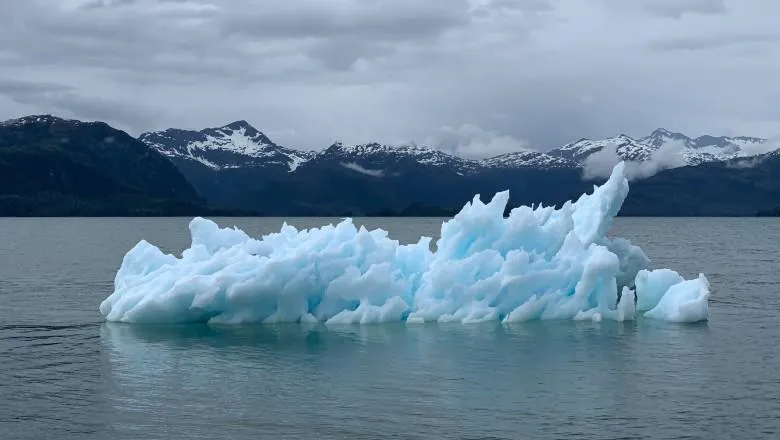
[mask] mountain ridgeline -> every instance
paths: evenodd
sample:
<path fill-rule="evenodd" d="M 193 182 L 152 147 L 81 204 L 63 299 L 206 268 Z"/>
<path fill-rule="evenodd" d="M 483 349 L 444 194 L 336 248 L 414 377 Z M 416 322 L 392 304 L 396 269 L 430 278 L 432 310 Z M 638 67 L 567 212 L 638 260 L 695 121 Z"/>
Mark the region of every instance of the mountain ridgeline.
<path fill-rule="evenodd" d="M 168 130 L 143 134 L 139 139 L 171 159 L 201 195 L 217 206 L 261 212 L 268 215 L 451 215 L 478 193 L 485 199 L 499 191 L 510 190 L 510 206 L 538 204 L 559 205 L 591 189 L 601 178 L 585 176 L 584 169 L 596 154 L 614 154 L 617 158 L 639 164 L 652 162 L 671 152 L 679 159 L 673 166 L 647 178 L 634 181 L 621 215 L 710 216 L 751 216 L 780 205 L 780 178 L 772 178 L 780 169 L 780 159 L 775 154 L 754 152 L 767 150 L 764 139 L 749 137 L 690 137 L 661 128 L 638 140 L 625 135 L 599 140 L 582 139 L 546 152 L 526 151 L 510 153 L 482 160 L 468 160 L 434 149 L 411 145 L 389 146 L 372 143 L 361 145 L 334 144 L 317 153 L 301 151 L 276 144 L 245 121 L 240 121 L 221 127 L 195 131 Z"/>
<path fill-rule="evenodd" d="M 209 209 L 206 202 L 167 158 L 138 140 L 101 122 L 86 123 L 47 116 L 33 116 L 0 123 L 0 216 L 116 216 L 187 215 L 216 212 Z"/>
<path fill-rule="evenodd" d="M 559 205 L 588 191 L 605 177 L 588 172 L 592 164 L 612 155 L 641 167 L 664 162 L 651 176 L 641 175 L 634 180 L 621 214 L 648 216 L 747 216 L 773 212 L 780 204 L 780 152 L 767 147 L 766 141 L 760 138 L 703 136 L 694 138 L 660 129 L 638 140 L 625 135 L 599 140 L 582 139 L 546 152 L 520 151 L 481 160 L 468 160 L 435 149 L 411 145 L 402 146 L 334 144 L 316 153 L 280 146 L 244 120 L 200 131 L 171 129 L 143 134 L 136 139 L 101 122 L 70 121 L 50 116 L 31 116 L 0 123 L 0 215 L 188 215 L 358 216 L 363 215 L 450 216 L 479 193 L 484 201 L 499 191 L 510 190 L 510 207 L 521 205 Z"/>

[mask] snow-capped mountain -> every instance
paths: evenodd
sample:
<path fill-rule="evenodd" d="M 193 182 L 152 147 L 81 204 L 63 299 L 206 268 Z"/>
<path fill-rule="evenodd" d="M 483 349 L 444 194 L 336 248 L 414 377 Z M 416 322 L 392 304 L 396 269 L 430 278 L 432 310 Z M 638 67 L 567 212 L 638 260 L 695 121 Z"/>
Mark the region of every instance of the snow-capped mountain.
<path fill-rule="evenodd" d="M 687 148 L 700 150 L 711 149 L 716 149 L 720 151 L 732 152 L 766 142 L 766 139 L 741 136 L 737 137 L 715 136 L 705 135 L 695 138 L 691 138 L 683 134 L 669 131 L 663 128 L 659 128 L 654 131 L 648 136 L 638 139 L 641 143 L 659 148 L 670 143 L 681 143 Z"/>
<path fill-rule="evenodd" d="M 607 149 L 614 150 L 616 154 L 621 160 L 632 161 L 643 161 L 650 160 L 657 151 L 664 150 L 665 155 L 679 154 L 681 157 L 680 164 L 695 166 L 706 162 L 723 161 L 754 156 L 773 150 L 765 146 L 766 139 L 751 137 L 718 137 L 706 135 L 695 138 L 691 138 L 683 134 L 660 128 L 650 134 L 637 140 L 623 134 L 615 137 L 598 140 L 582 139 L 552 150 L 547 153 L 552 156 L 568 159 L 583 167 L 586 159 L 595 153 Z"/>
<path fill-rule="evenodd" d="M 345 145 L 341 143 L 335 143 L 317 155 L 316 160 L 333 161 L 338 161 L 343 167 L 357 171 L 363 169 L 372 172 L 378 172 L 387 168 L 396 168 L 400 166 L 417 164 L 426 167 L 451 170 L 462 175 L 468 174 L 478 171 L 480 167 L 480 162 L 464 159 L 432 148 L 410 145 L 391 146 L 373 143 L 354 145 Z"/>
<path fill-rule="evenodd" d="M 483 167 L 501 169 L 524 168 L 552 169 L 561 168 L 574 168 L 578 165 L 573 161 L 563 157 L 558 157 L 543 153 L 534 151 L 522 151 L 516 152 L 508 153 L 482 160 L 480 163 Z"/>
<path fill-rule="evenodd" d="M 641 143 L 645 144 L 657 149 L 669 144 L 676 143 L 681 143 L 687 147 L 693 147 L 694 145 L 689 137 L 679 133 L 672 132 L 663 128 L 658 128 L 649 135 L 639 139 Z"/>
<path fill-rule="evenodd" d="M 312 161 L 339 161 L 346 169 L 378 175 L 388 167 L 415 164 L 429 168 L 450 170 L 461 175 L 472 174 L 484 169 L 531 168 L 549 169 L 558 168 L 575 168 L 577 164 L 565 157 L 557 157 L 534 151 L 515 152 L 481 160 L 465 159 L 435 148 L 415 145 L 386 145 L 375 143 L 352 145 L 336 143 L 318 153 L 281 147 L 245 121 L 237 121 L 222 127 L 205 129 L 199 131 L 175 129 L 144 133 L 138 139 L 172 159 L 198 162 L 214 170 L 237 168 L 279 166 L 286 167 L 290 173 L 303 164 Z"/>
<path fill-rule="evenodd" d="M 511 191 L 510 206 L 537 204 L 558 205 L 592 189 L 593 178 L 600 178 L 601 168 L 611 171 L 610 163 L 622 159 L 652 162 L 629 168 L 642 175 L 632 180 L 632 190 L 621 212 L 627 215 L 751 215 L 766 211 L 777 212 L 780 168 L 780 144 L 758 138 L 701 136 L 693 138 L 661 128 L 638 140 L 625 135 L 595 140 L 582 139 L 547 152 L 522 151 L 479 160 L 464 159 L 437 149 L 412 145 L 391 146 L 374 143 L 355 145 L 336 144 L 316 153 L 281 147 L 244 121 L 198 131 L 171 129 L 142 135 L 140 140 L 101 121 L 87 122 L 61 119 L 50 115 L 33 115 L 0 122 L 0 193 L 7 203 L 0 203 L 0 212 L 12 215 L 106 215 L 152 213 L 183 215 L 189 207 L 216 208 L 277 216 L 438 215 L 456 211 L 476 194 L 487 197 L 499 191 Z M 597 162 L 585 160 L 598 151 L 605 152 Z"/>
<path fill-rule="evenodd" d="M 334 144 L 319 152 L 309 152 L 280 146 L 245 121 L 237 121 L 224 126 L 196 131 L 173 129 L 142 134 L 140 140 L 175 161 L 198 162 L 214 170 L 260 167 L 265 168 L 271 167 L 288 172 L 293 172 L 306 162 L 335 163 L 347 170 L 373 176 L 397 175 L 404 166 L 414 165 L 425 168 L 450 171 L 460 175 L 469 175 L 492 169 L 562 169 L 584 167 L 587 159 L 593 154 L 606 149 L 614 152 L 622 161 L 650 161 L 660 150 L 667 159 L 671 155 L 680 155 L 679 165 L 698 165 L 702 163 L 752 157 L 772 149 L 764 148 L 765 139 L 750 137 L 701 136 L 694 138 L 661 128 L 642 138 L 635 139 L 624 134 L 604 139 L 581 139 L 546 152 L 530 151 L 515 152 L 479 160 L 465 159 L 435 148 L 413 145 L 396 146 L 373 143 L 354 145 Z"/>
<path fill-rule="evenodd" d="M 82 123 L 81 121 L 77 121 L 61 118 L 46 114 L 39 115 L 33 115 L 11 119 L 0 122 L 0 126 L 11 127 L 20 127 L 28 125 L 49 125 L 60 122 L 77 123 L 75 122 Z"/>
<path fill-rule="evenodd" d="M 694 138 L 682 134 L 659 128 L 654 131 L 648 136 L 641 138 L 639 142 L 651 146 L 655 149 L 668 148 L 675 148 L 681 151 L 686 164 L 691 165 L 698 165 L 705 162 L 722 161 L 753 156 L 767 150 L 761 146 L 768 140 L 760 138 L 742 136 L 738 137 L 715 136 L 705 135 Z"/>
<path fill-rule="evenodd" d="M 141 134 L 140 140 L 170 158 L 197 161 L 215 170 L 231 168 L 254 167 L 267 167 L 271 166 L 284 167 L 289 171 L 294 171 L 299 166 L 313 157 L 314 153 L 280 146 L 271 141 L 268 137 L 245 121 L 237 121 L 222 127 L 210 128 L 199 131 L 172 129 Z"/>
<path fill-rule="evenodd" d="M 589 156 L 606 148 L 614 149 L 619 157 L 624 160 L 631 161 L 640 161 L 649 159 L 655 148 L 637 141 L 628 136 L 622 134 L 616 137 L 599 140 L 592 140 L 584 138 L 577 141 L 552 150 L 547 153 L 548 155 L 569 160 L 581 165 Z"/>

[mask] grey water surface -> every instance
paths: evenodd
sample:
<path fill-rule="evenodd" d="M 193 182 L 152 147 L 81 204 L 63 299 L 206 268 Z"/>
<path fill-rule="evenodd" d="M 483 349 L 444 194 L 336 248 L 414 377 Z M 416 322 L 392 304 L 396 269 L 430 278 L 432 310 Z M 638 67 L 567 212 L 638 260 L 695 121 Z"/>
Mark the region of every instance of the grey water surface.
<path fill-rule="evenodd" d="M 630 323 L 600 322 L 538 322 L 506 326 L 497 324 L 404 326 L 400 324 L 327 328 L 296 325 L 217 327 L 203 325 L 147 327 L 103 323 L 97 306 L 112 290 L 113 277 L 125 253 L 142 238 L 175 253 L 188 246 L 187 219 L 0 219 L 0 439 L 440 439 L 780 439 L 780 219 L 660 219 L 618 218 L 612 234 L 628 238 L 643 247 L 655 267 L 669 267 L 691 278 L 704 271 L 713 286 L 709 323 L 679 326 L 645 319 Z M 438 234 L 441 219 L 356 219 L 357 223 L 388 229 L 393 237 L 407 243 Z M 237 225 L 252 235 L 278 230 L 283 219 L 216 219 L 223 226 Z M 334 219 L 287 219 L 296 226 L 318 226 Z"/>

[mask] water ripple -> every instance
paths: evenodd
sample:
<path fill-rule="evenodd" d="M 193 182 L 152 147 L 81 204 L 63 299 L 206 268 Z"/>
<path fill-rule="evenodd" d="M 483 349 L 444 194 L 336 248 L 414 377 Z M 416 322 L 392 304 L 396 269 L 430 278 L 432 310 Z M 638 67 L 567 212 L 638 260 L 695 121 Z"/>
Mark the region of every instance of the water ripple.
<path fill-rule="evenodd" d="M 174 250 L 186 246 L 186 219 L 85 219 L 0 221 L 0 245 L 15 252 L 0 251 L 0 405 L 0 437 L 12 439 L 262 438 L 333 439 L 395 438 L 412 439 L 707 439 L 724 438 L 775 439 L 780 431 L 780 357 L 780 275 L 774 266 L 780 259 L 780 222 L 727 219 L 617 219 L 615 235 L 630 237 L 651 255 L 656 266 L 678 268 L 689 278 L 704 270 L 714 286 L 710 323 L 688 326 L 642 320 L 628 323 L 532 323 L 508 326 L 418 326 L 389 325 L 336 328 L 290 326 L 248 326 L 233 328 L 198 326 L 138 327 L 104 324 L 95 307 L 110 291 L 113 277 L 125 251 L 143 237 Z M 404 242 L 414 241 L 422 234 L 433 235 L 440 224 L 437 219 L 391 219 L 385 226 Z M 273 219 L 231 219 L 224 222 L 262 233 L 279 227 Z M 319 225 L 323 220 L 299 219 L 298 226 Z"/>

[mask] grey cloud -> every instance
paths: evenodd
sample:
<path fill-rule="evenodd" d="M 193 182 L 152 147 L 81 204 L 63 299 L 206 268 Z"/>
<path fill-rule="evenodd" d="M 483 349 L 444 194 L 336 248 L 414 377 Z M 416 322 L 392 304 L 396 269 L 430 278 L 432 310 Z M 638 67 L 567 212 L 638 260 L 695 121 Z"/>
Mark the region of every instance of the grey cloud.
<path fill-rule="evenodd" d="M 50 92 L 61 92 L 73 90 L 75 87 L 51 82 L 42 82 L 26 81 L 14 79 L 6 79 L 0 78 L 0 94 L 15 96 L 33 94 L 38 94 Z"/>
<path fill-rule="evenodd" d="M 352 69 L 357 61 L 361 59 L 373 58 L 391 55 L 394 51 L 393 46 L 391 45 L 376 43 L 368 43 L 355 39 L 343 38 L 345 39 L 331 40 L 318 44 L 310 49 L 309 55 L 314 60 L 320 62 L 331 70 L 344 71 Z"/>
<path fill-rule="evenodd" d="M 70 86 L 56 83 L 36 82 L 0 78 L 0 95 L 5 95 L 14 102 L 35 108 L 44 113 L 63 113 L 73 117 L 90 120 L 100 120 L 110 122 L 129 129 L 138 129 L 149 125 L 157 117 L 161 114 L 159 110 L 129 106 L 121 102 L 82 94 L 78 89 Z"/>
<path fill-rule="evenodd" d="M 645 9 L 658 15 L 680 19 L 685 13 L 711 14 L 722 14 L 726 12 L 726 7 L 723 0 L 654 0 L 645 2 Z"/>
<path fill-rule="evenodd" d="M 242 71 L 241 59 L 247 55 L 238 47 L 224 46 L 215 30 L 209 31 L 208 18 L 210 13 L 186 8 L 152 12 L 141 8 L 142 2 L 124 2 L 123 8 L 92 8 L 88 10 L 58 11 L 54 8 L 45 8 L 31 0 L 28 9 L 18 8 L 15 14 L 5 18 L 9 24 L 20 23 L 13 32 L 0 32 L 0 46 L 15 54 L 9 64 L 105 69 L 117 72 L 138 72 L 147 78 L 161 77 L 163 83 L 179 75 L 210 76 L 217 78 L 228 73 L 232 75 Z M 203 26 L 192 27 L 186 21 L 195 18 L 205 20 Z"/>
<path fill-rule="evenodd" d="M 40 105 L 69 113 L 76 117 L 91 120 L 98 120 L 107 121 L 136 132 L 152 123 L 163 114 L 159 110 L 134 106 L 128 106 L 124 103 L 111 100 L 87 96 L 72 92 L 54 95 L 50 100 L 41 102 Z"/>
<path fill-rule="evenodd" d="M 664 18 L 681 19 L 687 14 L 701 14 L 705 15 L 724 14 L 728 12 L 725 0 L 601 0 L 610 7 L 622 10 L 641 12 Z"/>
<path fill-rule="evenodd" d="M 780 111 L 767 88 L 780 74 L 780 46 L 760 43 L 773 41 L 780 4 L 774 0 L 737 1 L 673 0 L 601 0 L 597 3 L 574 0 L 286 0 L 103 0 L 27 0 L 4 2 L 0 14 L 0 60 L 4 77 L 17 81 L 0 84 L 0 93 L 14 98 L 0 101 L 0 118 L 16 116 L 31 107 L 114 120 L 137 131 L 171 127 L 200 128 L 238 119 L 249 119 L 264 131 L 280 133 L 279 143 L 309 149 L 323 148 L 333 141 L 395 143 L 433 139 L 441 147 L 473 157 L 527 146 L 544 150 L 581 138 L 627 134 L 639 137 L 660 126 L 673 126 L 692 134 L 732 133 L 768 137 L 777 131 Z"/>
<path fill-rule="evenodd" d="M 384 57 L 409 47 L 435 45 L 435 39 L 450 29 L 469 25 L 469 3 L 465 0 L 436 0 L 420 3 L 412 0 L 346 1 L 330 6 L 323 2 L 310 0 L 290 2 L 233 0 L 214 4 L 177 0 L 91 1 L 73 10 L 57 10 L 39 1 L 31 0 L 27 7 L 15 6 L 4 20 L 14 32 L 0 33 L 0 48 L 12 51 L 11 64 L 35 64 L 86 68 L 109 69 L 131 79 L 137 71 L 145 79 L 159 77 L 162 83 L 189 76 L 203 82 L 207 76 L 216 81 L 238 77 L 243 81 L 286 81 L 301 75 L 315 76 L 324 68 L 338 72 L 351 69 L 357 60 Z M 48 44 L 36 44 L 42 36 L 48 37 Z"/>
<path fill-rule="evenodd" d="M 145 0 L 85 0 L 85 2 L 78 6 L 77 9 L 82 9 L 86 10 L 104 8 L 112 8 L 141 3 Z M 188 0 L 155 0 L 161 4 L 170 3 L 177 4 L 198 4 L 198 1 Z"/>
<path fill-rule="evenodd" d="M 773 43 L 780 41 L 780 32 L 770 32 L 766 33 L 750 33 L 730 35 L 713 35 L 693 37 L 674 38 L 653 42 L 648 45 L 649 50 L 664 51 L 684 50 L 688 51 L 717 49 L 732 46 L 738 46 L 750 44 Z"/>
<path fill-rule="evenodd" d="M 499 9 L 520 10 L 529 13 L 544 12 L 548 12 L 554 9 L 550 0 L 491 0 L 490 7 Z"/>
<path fill-rule="evenodd" d="M 311 38 L 356 37 L 369 40 L 412 40 L 422 37 L 434 36 L 450 28 L 465 25 L 469 20 L 469 3 L 465 0 L 430 0 L 423 2 L 415 0 L 383 0 L 365 1 L 353 0 L 331 4 L 320 1 L 309 0 L 293 2 L 275 3 L 272 8 L 268 1 L 260 1 L 255 13 L 247 13 L 253 9 L 239 10 L 226 14 L 222 23 L 223 31 L 228 35 L 236 33 L 273 38 Z"/>
<path fill-rule="evenodd" d="M 136 0 L 92 0 L 79 6 L 80 9 L 93 9 L 100 8 L 113 7 L 125 5 L 138 2 Z"/>
<path fill-rule="evenodd" d="M 477 159 L 495 156 L 506 153 L 527 150 L 527 142 L 508 135 L 504 135 L 484 130 L 480 127 L 472 124 L 465 124 L 458 128 L 446 126 L 442 127 L 435 133 L 426 139 L 425 143 L 435 145 L 441 149 L 465 158 Z"/>
<path fill-rule="evenodd" d="M 341 71 L 351 69 L 359 59 L 369 59 L 391 55 L 409 45 L 434 45 L 438 37 L 450 30 L 468 25 L 471 19 L 467 0 L 432 0 L 421 2 L 414 0 L 381 0 L 370 2 L 353 0 L 341 3 L 337 6 L 318 1 L 291 2 L 260 9 L 254 14 L 227 14 L 220 23 L 221 30 L 228 36 L 237 35 L 256 39 L 293 41 L 298 43 L 298 49 L 328 68 Z"/>

